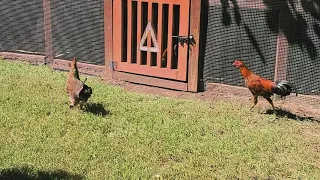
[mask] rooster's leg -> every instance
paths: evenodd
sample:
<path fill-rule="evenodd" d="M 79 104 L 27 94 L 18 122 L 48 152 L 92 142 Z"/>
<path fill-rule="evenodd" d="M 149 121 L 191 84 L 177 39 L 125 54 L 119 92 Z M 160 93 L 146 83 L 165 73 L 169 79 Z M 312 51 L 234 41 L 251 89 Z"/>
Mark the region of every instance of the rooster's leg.
<path fill-rule="evenodd" d="M 250 110 L 257 104 L 258 100 L 258 96 L 254 95 L 253 98 L 253 104 L 250 108 Z"/>
<path fill-rule="evenodd" d="M 269 97 L 263 97 L 272 105 L 273 111 L 274 115 L 275 113 L 275 109 L 272 99 Z"/>

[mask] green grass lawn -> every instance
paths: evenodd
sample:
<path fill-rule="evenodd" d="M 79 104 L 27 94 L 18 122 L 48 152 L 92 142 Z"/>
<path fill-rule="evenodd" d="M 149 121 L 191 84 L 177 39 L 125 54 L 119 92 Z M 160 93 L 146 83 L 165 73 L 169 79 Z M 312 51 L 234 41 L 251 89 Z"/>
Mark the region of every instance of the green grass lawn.
<path fill-rule="evenodd" d="M 111 86 L 94 77 L 88 77 L 87 84 L 93 88 L 93 93 L 86 111 L 82 111 L 77 108 L 70 110 L 68 104 L 68 100 L 65 90 L 66 73 L 51 70 L 44 66 L 34 66 L 23 63 L 11 62 L 0 59 L 0 178 L 17 177 L 27 177 L 51 179 L 81 179 L 199 179 L 234 179 L 238 178 L 243 179 L 253 178 L 264 179 L 269 178 L 274 179 L 285 178 L 320 179 L 319 157 L 318 152 L 320 141 L 316 130 L 320 128 L 319 124 L 307 121 L 303 122 L 281 117 L 272 123 L 273 115 L 260 114 L 256 111 L 250 111 L 240 104 L 220 101 L 208 102 L 178 99 L 128 92 L 119 87 Z"/>

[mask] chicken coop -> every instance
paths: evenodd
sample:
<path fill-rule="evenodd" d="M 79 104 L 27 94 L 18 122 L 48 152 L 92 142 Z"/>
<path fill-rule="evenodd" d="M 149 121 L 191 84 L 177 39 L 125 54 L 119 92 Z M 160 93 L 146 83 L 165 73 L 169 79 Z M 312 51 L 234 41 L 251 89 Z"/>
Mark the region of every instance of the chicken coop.
<path fill-rule="evenodd" d="M 0 55 L 11 59 L 24 58 L 37 63 L 45 63 L 57 69 L 69 70 L 69 60 L 74 57 L 78 58 L 80 71 L 115 79 L 178 90 L 196 92 L 205 91 L 207 86 L 213 83 L 224 84 L 234 86 L 244 86 L 244 82 L 238 70 L 232 66 L 233 60 L 242 59 L 255 73 L 271 80 L 278 80 L 285 79 L 296 85 L 302 97 L 311 98 L 315 103 L 320 101 L 320 2 L 316 0 L 303 1 L 297 0 L 193 0 L 66 0 L 24 0 L 16 1 L 2 0 L 0 4 Z"/>

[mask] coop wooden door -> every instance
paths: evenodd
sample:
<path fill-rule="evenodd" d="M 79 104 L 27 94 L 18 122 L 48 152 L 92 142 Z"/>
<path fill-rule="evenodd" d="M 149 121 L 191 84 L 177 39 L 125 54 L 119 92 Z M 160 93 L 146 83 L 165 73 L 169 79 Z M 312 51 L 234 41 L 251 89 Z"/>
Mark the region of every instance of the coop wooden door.
<path fill-rule="evenodd" d="M 188 36 L 189 20 L 189 0 L 114 0 L 113 5 L 113 59 L 116 63 L 115 70 L 125 72 L 182 81 L 186 81 L 187 77 L 188 44 L 182 45 L 178 42 L 177 36 Z"/>

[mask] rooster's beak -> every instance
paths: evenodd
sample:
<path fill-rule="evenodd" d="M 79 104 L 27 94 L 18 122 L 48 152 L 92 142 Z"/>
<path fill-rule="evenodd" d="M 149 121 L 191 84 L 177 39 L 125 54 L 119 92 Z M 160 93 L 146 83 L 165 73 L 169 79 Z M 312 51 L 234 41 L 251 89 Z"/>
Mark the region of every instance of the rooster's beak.
<path fill-rule="evenodd" d="M 236 66 L 236 62 L 235 63 L 234 61 L 233 66 Z"/>

